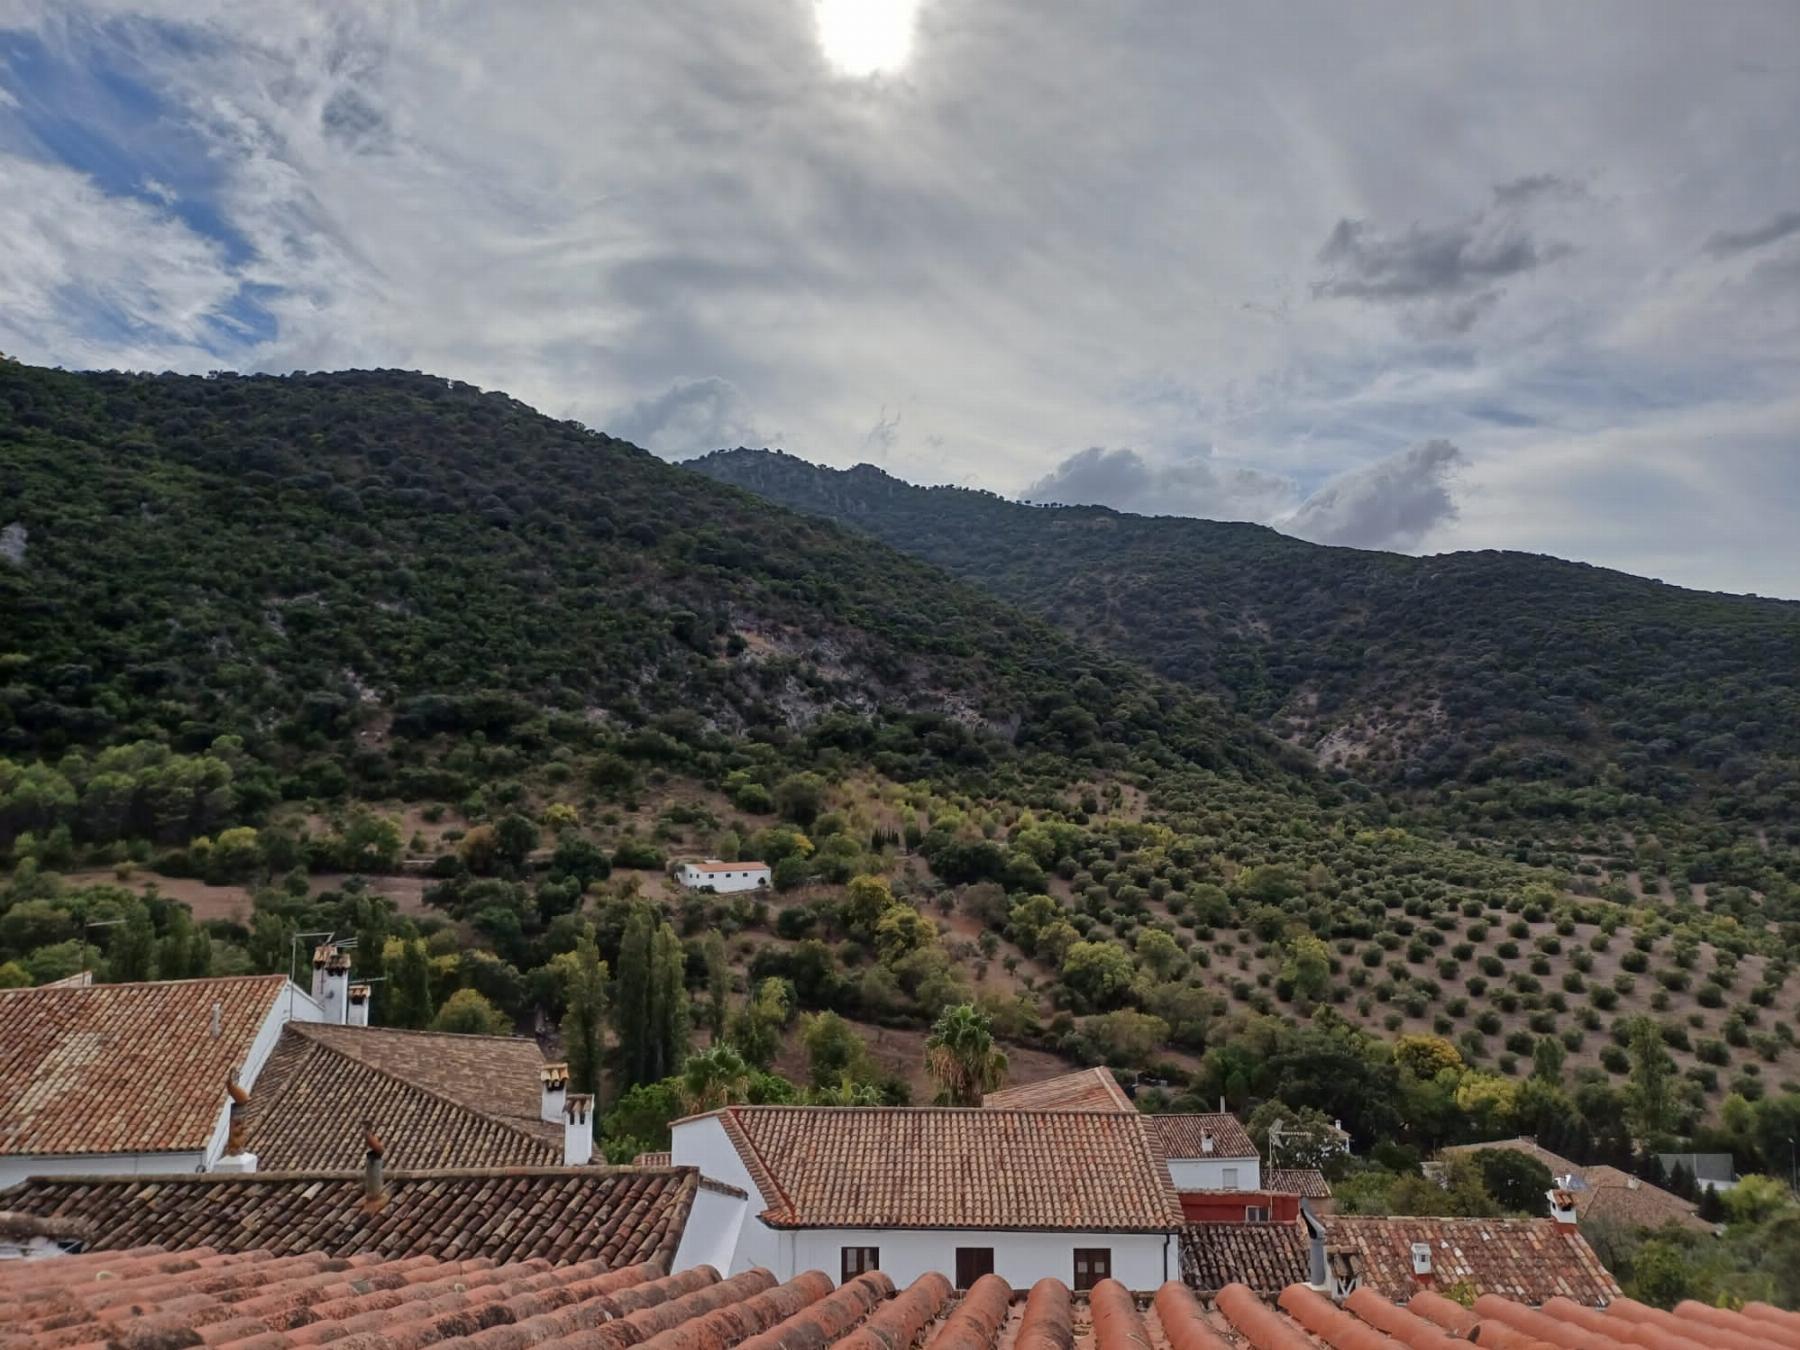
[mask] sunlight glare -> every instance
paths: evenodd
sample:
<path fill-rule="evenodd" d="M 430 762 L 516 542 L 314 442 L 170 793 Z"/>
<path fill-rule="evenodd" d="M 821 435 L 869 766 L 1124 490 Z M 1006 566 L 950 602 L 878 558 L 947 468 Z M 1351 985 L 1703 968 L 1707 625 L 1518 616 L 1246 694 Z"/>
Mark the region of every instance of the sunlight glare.
<path fill-rule="evenodd" d="M 823 54 L 839 74 L 859 78 L 894 72 L 903 67 L 910 56 L 920 0 L 813 0 L 818 37 Z"/>

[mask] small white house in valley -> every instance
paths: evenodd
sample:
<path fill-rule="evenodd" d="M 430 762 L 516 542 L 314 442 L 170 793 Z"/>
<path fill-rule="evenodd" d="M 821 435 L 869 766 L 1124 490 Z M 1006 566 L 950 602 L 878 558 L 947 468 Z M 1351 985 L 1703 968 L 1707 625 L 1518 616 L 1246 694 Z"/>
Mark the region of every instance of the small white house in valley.
<path fill-rule="evenodd" d="M 936 1108 L 735 1106 L 677 1121 L 672 1126 L 672 1161 L 722 1185 L 695 1208 L 676 1257 L 677 1270 L 705 1263 L 732 1275 L 761 1265 L 783 1281 L 815 1268 L 845 1279 L 879 1268 L 901 1287 L 927 1272 L 941 1271 L 965 1290 L 984 1274 L 997 1273 L 1017 1290 L 1050 1276 L 1083 1291 L 1109 1276 L 1138 1291 L 1153 1290 L 1181 1273 L 1182 1209 L 1147 1118 L 1134 1113 Z"/>
<path fill-rule="evenodd" d="M 680 864 L 679 879 L 684 887 L 694 890 L 727 893 L 766 889 L 771 885 L 771 869 L 766 863 L 751 860 L 727 861 L 709 859 L 701 861 L 688 861 Z"/>

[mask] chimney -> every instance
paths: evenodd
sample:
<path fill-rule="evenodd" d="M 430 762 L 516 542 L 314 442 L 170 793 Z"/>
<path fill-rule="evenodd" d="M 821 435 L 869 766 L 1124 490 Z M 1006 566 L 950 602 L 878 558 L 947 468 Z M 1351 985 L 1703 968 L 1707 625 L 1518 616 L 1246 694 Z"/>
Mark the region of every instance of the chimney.
<path fill-rule="evenodd" d="M 364 982 L 350 985 L 348 992 L 348 1025 L 359 1027 L 368 1027 L 370 1014 L 371 986 Z"/>
<path fill-rule="evenodd" d="M 545 1064 L 540 1072 L 542 1086 L 540 1120 L 549 1123 L 563 1122 L 569 1079 L 569 1065 L 565 1062 Z"/>
<path fill-rule="evenodd" d="M 312 960 L 312 976 L 310 992 L 315 1002 L 323 1004 L 325 993 L 325 967 L 336 949 L 330 945 L 322 945 L 314 949 Z"/>
<path fill-rule="evenodd" d="M 374 1132 L 373 1121 L 365 1120 L 365 1160 L 363 1208 L 371 1212 L 384 1207 L 387 1198 L 383 1172 L 383 1145 Z"/>
<path fill-rule="evenodd" d="M 1559 1188 L 1546 1192 L 1550 1210 L 1550 1216 L 1559 1232 L 1571 1234 L 1577 1230 L 1578 1222 L 1575 1198 L 1570 1190 Z"/>
<path fill-rule="evenodd" d="M 218 1039 L 222 1033 L 222 1002 L 216 1000 L 212 1005 L 209 1028 L 211 1038 Z"/>
<path fill-rule="evenodd" d="M 1422 1241 L 1411 1243 L 1411 1253 L 1414 1276 L 1421 1285 L 1428 1286 L 1432 1284 L 1433 1264 L 1433 1256 L 1431 1243 Z"/>
<path fill-rule="evenodd" d="M 227 1076 L 227 1089 L 229 1101 L 228 1136 L 224 1153 L 215 1164 L 215 1170 L 222 1172 L 251 1173 L 257 1171 L 257 1156 L 247 1149 L 247 1124 L 244 1117 L 249 1095 L 234 1072 Z"/>
<path fill-rule="evenodd" d="M 564 1113 L 565 1126 L 564 1139 L 564 1164 L 572 1166 L 586 1165 L 593 1156 L 593 1096 L 589 1094 L 569 1094 Z"/>
<path fill-rule="evenodd" d="M 1203 1128 L 1201 1139 L 1201 1150 L 1203 1155 L 1211 1155 L 1215 1150 L 1215 1140 L 1210 1128 Z"/>
<path fill-rule="evenodd" d="M 348 992 L 351 962 L 349 955 L 332 947 L 324 949 L 328 954 L 321 981 L 322 991 L 318 1000 L 324 1012 L 324 1021 L 328 1024 L 345 1024 L 348 1014 Z"/>
<path fill-rule="evenodd" d="M 1309 1239 L 1309 1283 L 1314 1289 L 1327 1295 L 1331 1294 L 1329 1275 L 1326 1256 L 1325 1229 L 1313 1212 L 1310 1202 L 1305 1196 L 1300 1199 L 1300 1214 Z"/>

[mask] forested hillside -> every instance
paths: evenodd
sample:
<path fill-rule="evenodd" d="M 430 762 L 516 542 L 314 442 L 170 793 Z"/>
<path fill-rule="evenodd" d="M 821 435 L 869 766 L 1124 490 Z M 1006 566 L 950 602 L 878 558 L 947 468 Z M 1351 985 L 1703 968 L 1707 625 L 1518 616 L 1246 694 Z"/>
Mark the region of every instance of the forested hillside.
<path fill-rule="evenodd" d="M 1401 793 L 1422 818 L 1512 841 L 1519 857 L 1541 859 L 1554 841 L 1613 864 L 1655 896 L 1722 879 L 1754 893 L 1788 892 L 1800 876 L 1800 603 L 1694 592 L 1602 569 L 1531 555 L 1489 552 L 1420 557 L 1316 546 L 1252 525 L 1134 516 L 1096 507 L 1032 507 L 962 488 L 915 488 L 866 465 L 835 472 L 777 452 L 731 450 L 693 461 L 690 467 L 787 505 L 852 524 L 1177 680 L 1220 693 L 1236 708 L 1355 780 Z"/>
<path fill-rule="evenodd" d="M 1670 849 L 1689 886 L 1637 905 L 1634 863 L 1525 828 L 1523 814 L 1420 812 L 1378 776 L 1343 781 L 1212 692 L 1167 679 L 1112 651 L 856 531 L 797 513 L 468 385 L 397 371 L 273 377 L 71 374 L 0 366 L 0 985 L 290 969 L 305 934 L 355 935 L 356 974 L 379 979 L 378 1022 L 560 1035 L 584 1082 L 603 1085 L 609 1154 L 655 1144 L 671 1113 L 718 1099 L 900 1100 L 922 1092 L 927 1028 L 974 1019 L 1021 1063 L 1106 1062 L 1165 1083 L 1163 1099 L 1340 1115 L 1363 1140 L 1412 1148 L 1518 1130 L 1556 1136 L 1571 1152 L 1628 1159 L 1634 1144 L 1701 1130 L 1756 1159 L 1800 1106 L 1790 931 L 1768 921 L 1792 901 L 1779 876 L 1760 892 L 1710 881 Z M 768 861 L 771 890 L 737 897 L 681 892 L 670 865 L 695 854 Z M 1415 638 L 1420 662 L 1461 662 L 1447 627 Z M 1262 716 L 1243 686 L 1219 678 L 1218 691 Z M 1519 832 L 1499 844 L 1482 832 L 1498 818 Z M 1020 568 L 1051 567 L 1022 544 Z M 1650 844 L 1609 838 L 1636 859 Z"/>

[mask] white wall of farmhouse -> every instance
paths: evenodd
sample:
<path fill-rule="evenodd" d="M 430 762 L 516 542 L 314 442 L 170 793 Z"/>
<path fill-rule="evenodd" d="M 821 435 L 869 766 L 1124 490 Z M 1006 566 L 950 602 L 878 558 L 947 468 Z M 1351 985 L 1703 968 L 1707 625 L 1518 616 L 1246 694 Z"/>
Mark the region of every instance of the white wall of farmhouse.
<path fill-rule="evenodd" d="M 1171 1180 L 1178 1191 L 1226 1190 L 1231 1191 L 1255 1191 L 1261 1189 L 1261 1165 L 1257 1158 L 1213 1158 L 1201 1159 L 1168 1159 Z"/>
<path fill-rule="evenodd" d="M 738 1264 L 737 1257 L 747 1224 L 756 1223 L 748 1200 L 742 1196 L 728 1195 L 703 1185 L 697 1190 L 676 1254 L 671 1273 L 706 1265 L 726 1276 L 749 1268 L 749 1263 Z"/>
<path fill-rule="evenodd" d="M 722 894 L 764 889 L 770 885 L 771 871 L 767 866 L 728 867 L 724 870 L 704 870 L 686 863 L 681 869 L 680 878 L 683 885 L 691 889 L 709 888 L 716 893 Z"/>
<path fill-rule="evenodd" d="M 722 1275 L 729 1276 L 759 1266 L 781 1274 L 782 1279 L 791 1278 L 791 1265 L 782 1265 L 780 1236 L 755 1217 L 768 1207 L 768 1200 L 763 1196 L 716 1114 L 675 1123 L 671 1131 L 671 1163 L 678 1166 L 696 1166 L 702 1176 L 745 1191 L 748 1197 L 732 1255 L 726 1265 L 714 1260 L 695 1260 L 692 1264 L 712 1264 Z M 677 1256 L 678 1263 L 684 1260 L 690 1251 L 686 1234 Z"/>
<path fill-rule="evenodd" d="M 775 1272 L 785 1280 L 806 1269 L 820 1269 L 836 1280 L 841 1275 L 843 1247 L 872 1247 L 879 1250 L 878 1266 L 900 1288 L 932 1270 L 955 1280 L 957 1248 L 992 1248 L 995 1272 L 1021 1293 L 1042 1277 L 1051 1277 L 1073 1285 L 1075 1248 L 1110 1250 L 1113 1276 L 1134 1291 L 1155 1291 L 1165 1280 L 1181 1276 L 1177 1240 L 1172 1234 L 896 1229 L 805 1229 L 781 1235 L 793 1239 L 792 1268 Z"/>

